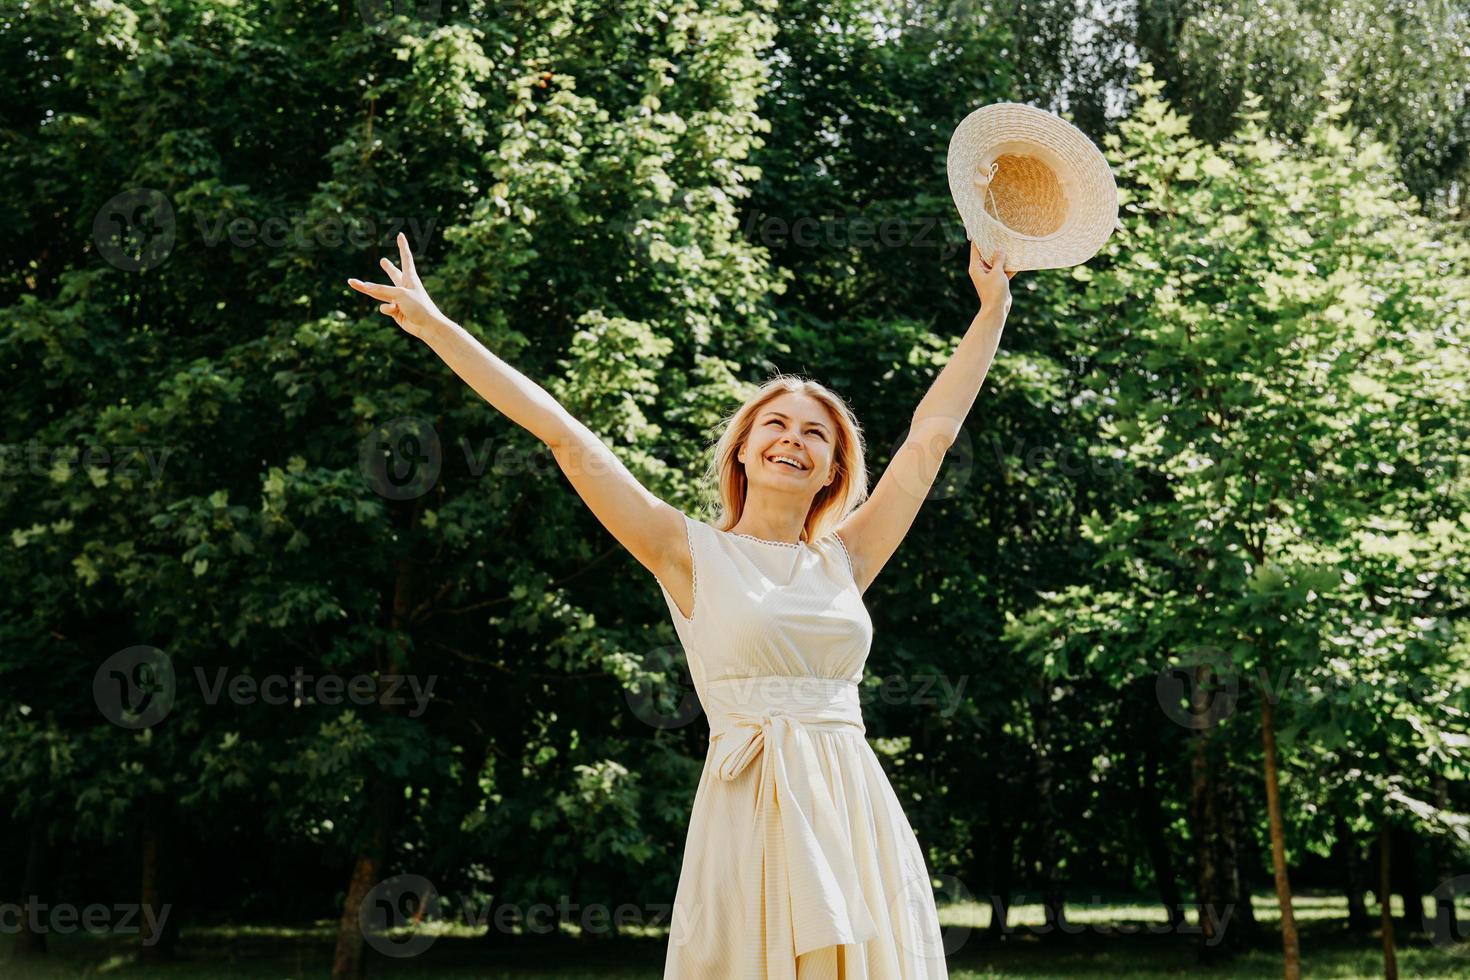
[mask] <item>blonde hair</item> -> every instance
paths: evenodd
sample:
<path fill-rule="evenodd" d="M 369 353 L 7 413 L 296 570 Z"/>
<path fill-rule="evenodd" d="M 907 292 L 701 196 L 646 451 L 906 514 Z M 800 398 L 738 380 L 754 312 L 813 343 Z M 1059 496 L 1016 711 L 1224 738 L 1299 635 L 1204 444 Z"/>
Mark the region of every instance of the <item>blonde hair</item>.
<path fill-rule="evenodd" d="M 744 510 L 749 482 L 738 455 L 763 407 L 783 393 L 805 394 L 825 405 L 836 424 L 833 451 L 834 477 L 831 483 L 818 491 L 809 510 L 801 537 L 806 543 L 818 540 L 833 530 L 868 496 L 868 484 L 862 428 L 844 400 L 821 383 L 797 375 L 781 373 L 766 381 L 732 414 L 722 421 L 723 431 L 713 448 L 705 474 L 706 485 L 717 491 L 720 513 L 713 526 L 720 530 L 729 530 L 738 523 Z"/>

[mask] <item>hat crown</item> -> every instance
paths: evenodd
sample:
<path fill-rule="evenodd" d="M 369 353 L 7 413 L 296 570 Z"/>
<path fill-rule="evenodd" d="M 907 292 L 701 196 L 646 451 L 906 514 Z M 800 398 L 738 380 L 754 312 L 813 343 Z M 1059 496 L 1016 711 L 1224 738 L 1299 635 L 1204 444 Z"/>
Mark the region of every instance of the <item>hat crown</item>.
<path fill-rule="evenodd" d="M 1016 103 L 997 103 L 974 110 L 957 127 L 950 142 L 947 165 L 951 192 L 969 237 L 986 256 L 1003 245 L 1009 270 L 1061 267 L 1083 263 L 1102 247 L 1117 221 L 1117 190 L 1110 168 L 1098 148 L 1079 130 L 1051 112 Z"/>

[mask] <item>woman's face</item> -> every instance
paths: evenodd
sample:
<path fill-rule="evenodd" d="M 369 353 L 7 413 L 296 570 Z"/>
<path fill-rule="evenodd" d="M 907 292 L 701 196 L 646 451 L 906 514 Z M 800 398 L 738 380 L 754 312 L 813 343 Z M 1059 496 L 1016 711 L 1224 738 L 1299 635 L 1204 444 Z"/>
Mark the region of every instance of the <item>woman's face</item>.
<path fill-rule="evenodd" d="M 823 403 L 809 395 L 784 392 L 761 407 L 756 416 L 740 455 L 750 485 L 811 498 L 832 479 L 835 453 L 836 423 Z M 783 457 L 796 460 L 798 467 L 779 459 Z"/>

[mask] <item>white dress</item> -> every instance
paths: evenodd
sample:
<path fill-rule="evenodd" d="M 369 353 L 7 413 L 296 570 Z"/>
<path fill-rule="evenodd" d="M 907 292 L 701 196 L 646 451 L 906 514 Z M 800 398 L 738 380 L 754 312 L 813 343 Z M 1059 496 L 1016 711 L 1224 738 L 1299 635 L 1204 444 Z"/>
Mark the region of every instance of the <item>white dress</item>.
<path fill-rule="evenodd" d="M 948 977 L 932 886 L 921 849 L 881 764 L 865 738 L 858 687 L 874 633 L 844 544 L 835 532 L 816 542 L 792 544 L 723 531 L 684 516 L 694 568 L 694 613 L 687 620 L 660 582 L 711 730 L 709 748 L 694 800 L 670 926 L 663 980 L 931 980 Z"/>

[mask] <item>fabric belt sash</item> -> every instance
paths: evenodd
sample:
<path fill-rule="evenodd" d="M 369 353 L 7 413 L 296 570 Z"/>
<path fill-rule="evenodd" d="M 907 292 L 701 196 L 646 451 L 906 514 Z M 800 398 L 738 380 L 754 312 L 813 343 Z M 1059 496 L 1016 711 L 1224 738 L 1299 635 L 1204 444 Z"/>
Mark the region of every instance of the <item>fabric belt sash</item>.
<path fill-rule="evenodd" d="M 865 732 L 857 682 L 843 679 L 772 675 L 715 681 L 708 684 L 711 745 L 719 778 L 734 781 L 758 756 L 760 760 L 757 806 L 763 843 L 764 927 L 771 947 L 789 932 L 795 956 L 832 945 L 863 943 L 877 936 L 877 926 L 862 893 L 851 845 L 851 826 L 844 808 L 834 801 L 809 729 Z"/>

